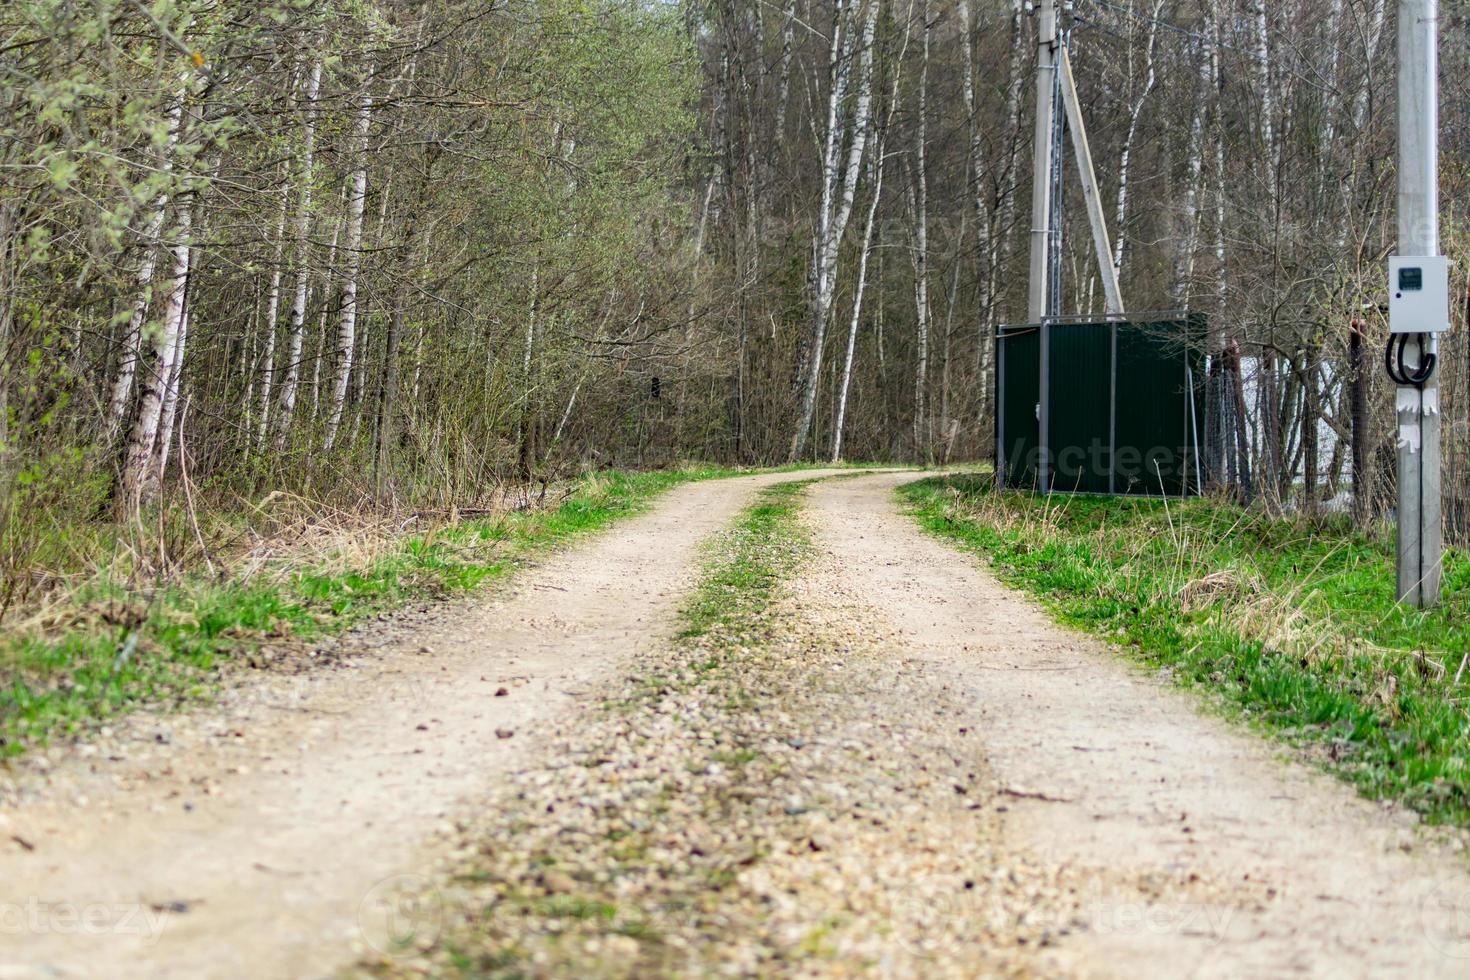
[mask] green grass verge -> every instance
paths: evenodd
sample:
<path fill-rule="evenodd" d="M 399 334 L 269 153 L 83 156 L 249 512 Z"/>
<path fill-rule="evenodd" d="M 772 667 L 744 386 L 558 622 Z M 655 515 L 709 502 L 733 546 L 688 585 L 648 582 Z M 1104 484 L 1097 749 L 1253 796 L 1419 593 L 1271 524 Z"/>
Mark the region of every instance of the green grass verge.
<path fill-rule="evenodd" d="M 683 611 L 685 627 L 680 636 L 687 638 L 701 637 L 716 631 L 739 632 L 758 622 L 780 584 L 797 567 L 809 548 L 809 534 L 798 518 L 810 480 L 775 485 L 762 490 L 756 504 L 744 511 L 730 530 L 717 541 L 716 550 L 695 593 Z"/>
<path fill-rule="evenodd" d="M 922 527 L 989 558 L 1002 580 L 1039 596 L 1060 620 L 1129 646 L 1147 664 L 1167 667 L 1179 682 L 1209 690 L 1219 703 L 1292 741 L 1371 797 L 1397 798 L 1436 822 L 1464 824 L 1470 819 L 1470 651 L 1470 560 L 1460 552 L 1446 553 L 1444 603 L 1430 612 L 1407 609 L 1394 602 L 1394 560 L 1389 544 L 1355 531 L 1347 520 L 1268 520 L 1222 503 L 1071 496 L 1047 498 L 994 491 L 985 477 L 929 479 L 900 489 Z"/>
<path fill-rule="evenodd" d="M 275 580 L 219 581 L 190 576 L 145 593 L 94 583 L 79 587 L 71 600 L 42 626 L 0 635 L 0 759 L 104 723 L 108 718 L 140 706 L 162 711 L 208 697 L 215 686 L 220 665 L 273 643 L 310 643 L 407 603 L 460 593 L 503 578 L 527 559 L 642 510 L 660 493 L 687 481 L 735 475 L 735 470 L 707 467 L 633 474 L 614 472 L 587 477 L 560 505 L 481 520 L 468 520 L 404 539 L 392 555 L 344 572 L 298 571 Z"/>

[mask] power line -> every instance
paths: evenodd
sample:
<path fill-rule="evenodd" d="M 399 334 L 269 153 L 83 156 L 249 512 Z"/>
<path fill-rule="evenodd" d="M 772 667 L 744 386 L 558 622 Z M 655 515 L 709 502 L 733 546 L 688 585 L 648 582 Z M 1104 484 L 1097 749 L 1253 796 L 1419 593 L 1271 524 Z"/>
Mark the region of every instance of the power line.
<path fill-rule="evenodd" d="M 1200 42 L 1206 45 L 1236 52 L 1256 60 L 1255 54 L 1222 42 L 1168 21 L 1139 14 L 1130 7 L 1104 0 L 1092 0 L 1096 5 L 1122 14 L 1139 23 L 1156 26 L 1171 32 Z M 1084 26 L 1088 26 L 1086 21 L 1083 21 Z"/>

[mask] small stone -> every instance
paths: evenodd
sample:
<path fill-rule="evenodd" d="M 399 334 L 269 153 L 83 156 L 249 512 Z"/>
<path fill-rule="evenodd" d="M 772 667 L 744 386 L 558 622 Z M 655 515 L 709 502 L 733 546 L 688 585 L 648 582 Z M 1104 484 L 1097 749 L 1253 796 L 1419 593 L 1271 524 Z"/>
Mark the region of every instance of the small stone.
<path fill-rule="evenodd" d="M 514 731 L 509 729 L 502 728 L 498 728 L 494 730 L 498 739 L 508 739 L 514 736 Z"/>
<path fill-rule="evenodd" d="M 507 688 L 502 686 L 497 689 L 494 696 L 497 697 L 504 697 L 508 696 L 509 692 Z"/>
<path fill-rule="evenodd" d="M 554 894 L 568 894 L 574 892 L 577 888 L 576 882 L 567 874 L 557 871 L 550 871 L 543 874 L 541 883 L 547 892 Z"/>
<path fill-rule="evenodd" d="M 620 935 L 615 935 L 604 938 L 604 948 L 609 955 L 619 958 L 632 958 L 638 954 L 640 947 L 638 941 L 630 936 Z"/>

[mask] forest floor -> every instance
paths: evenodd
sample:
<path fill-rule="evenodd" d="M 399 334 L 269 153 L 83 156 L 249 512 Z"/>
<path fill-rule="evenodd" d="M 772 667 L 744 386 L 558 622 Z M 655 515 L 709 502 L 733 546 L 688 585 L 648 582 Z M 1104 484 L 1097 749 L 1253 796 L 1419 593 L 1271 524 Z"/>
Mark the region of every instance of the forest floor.
<path fill-rule="evenodd" d="M 1295 761 L 1089 637 L 1065 628 L 905 515 L 895 490 L 917 474 L 804 472 L 684 484 L 646 513 L 521 572 L 501 591 L 358 629 L 329 670 L 255 678 L 230 689 L 216 706 L 169 717 L 134 715 L 83 745 L 21 759 L 8 776 L 0 819 L 0 976 L 310 976 L 341 972 L 394 975 L 1087 975 L 1461 975 L 1470 964 L 1470 873 L 1461 854 L 1422 831 L 1410 811 L 1358 799 L 1349 787 Z"/>

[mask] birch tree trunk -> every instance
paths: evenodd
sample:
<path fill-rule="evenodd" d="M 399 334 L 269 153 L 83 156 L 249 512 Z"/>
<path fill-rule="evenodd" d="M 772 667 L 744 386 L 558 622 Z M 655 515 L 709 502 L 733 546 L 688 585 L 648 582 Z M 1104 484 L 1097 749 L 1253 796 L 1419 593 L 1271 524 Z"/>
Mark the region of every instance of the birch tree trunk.
<path fill-rule="evenodd" d="M 260 395 L 256 442 L 258 446 L 263 446 L 268 432 L 274 391 L 276 334 L 278 329 L 286 230 L 289 208 L 290 181 L 288 176 L 282 180 L 279 216 L 276 226 L 271 278 L 266 305 L 264 353 L 261 362 Z"/>
<path fill-rule="evenodd" d="M 309 417 L 315 419 L 320 417 L 320 399 L 322 366 L 328 355 L 328 323 L 331 312 L 331 297 L 338 254 L 344 226 L 347 220 L 344 207 L 344 217 L 334 222 L 332 238 L 329 246 L 327 260 L 320 278 L 320 305 L 316 330 L 316 350 L 313 360 L 311 387 L 311 401 Z M 345 189 L 339 197 L 341 204 L 347 205 Z"/>
<path fill-rule="evenodd" d="M 929 276 L 927 131 L 927 94 L 932 30 L 928 0 L 923 5 L 924 30 L 918 86 L 915 155 L 912 196 L 915 226 L 914 239 L 915 294 L 917 321 L 914 416 L 914 444 L 917 457 L 928 462 L 932 457 L 932 441 L 930 437 L 927 398 L 930 327 Z"/>
<path fill-rule="evenodd" d="M 356 338 L 357 307 L 365 206 L 368 187 L 368 149 L 372 116 L 372 99 L 365 95 L 357 119 L 356 166 L 348 209 L 347 233 L 345 242 L 346 266 L 342 287 L 342 303 L 338 327 L 336 367 L 330 411 L 325 434 L 324 447 L 329 450 L 334 446 L 342 419 L 352 370 Z"/>
<path fill-rule="evenodd" d="M 1021 0 L 1010 0 L 1011 42 L 1007 69 L 1005 159 L 1004 169 L 997 184 L 999 214 L 994 230 L 988 234 L 988 251 L 985 273 L 985 293 L 990 299 L 989 306 L 981 310 L 983 334 L 976 353 L 977 372 L 983 381 L 979 412 L 982 419 L 992 410 L 989 385 L 993 375 L 994 338 L 999 320 L 1000 291 L 998 287 L 1000 271 L 1010 264 L 1015 245 L 1017 167 L 1020 144 L 1023 78 L 1022 35 L 1024 21 Z"/>
<path fill-rule="evenodd" d="M 523 477 L 528 481 L 534 476 L 534 443 L 536 418 L 533 409 L 535 394 L 534 374 L 540 293 L 539 265 L 533 262 L 521 373 L 522 392 L 518 426 L 519 459 Z"/>
<path fill-rule="evenodd" d="M 784 139 L 790 95 L 790 81 L 794 42 L 794 34 L 797 9 L 796 0 L 787 0 L 783 17 L 782 42 L 775 126 L 775 132 L 778 142 Z"/>
<path fill-rule="evenodd" d="M 839 384 L 830 461 L 836 463 L 841 461 L 844 437 L 844 429 L 854 362 L 857 336 L 860 325 L 877 214 L 880 206 L 885 169 L 883 139 L 881 134 L 875 144 L 872 184 L 859 261 L 858 275 L 849 325 L 845 359 Z"/>
<path fill-rule="evenodd" d="M 954 330 L 953 321 L 957 306 L 962 265 L 961 258 L 966 237 L 966 213 L 962 210 L 954 242 L 954 252 L 950 265 L 950 283 L 946 302 L 941 350 L 939 428 L 939 439 L 943 446 L 940 456 L 942 463 L 947 464 L 953 451 L 954 442 L 958 433 L 958 422 L 952 419 L 952 345 Z M 931 423 L 930 432 L 932 457 L 933 427 Z"/>
<path fill-rule="evenodd" d="M 156 269 L 158 241 L 163 231 L 170 195 L 166 192 L 159 195 L 154 204 L 142 236 L 143 254 L 136 281 L 136 295 L 131 315 L 120 341 L 115 378 L 111 391 L 108 414 L 104 435 L 105 443 L 114 444 L 126 419 L 131 402 L 144 330 L 153 301 L 153 280 Z M 188 86 L 180 87 L 176 100 L 169 113 L 168 137 L 157 163 L 161 173 L 166 179 L 173 174 L 175 150 L 179 139 Z"/>
<path fill-rule="evenodd" d="M 975 86 L 974 18 L 970 0 L 960 0 L 959 5 L 964 60 L 963 66 L 962 92 L 968 119 L 970 196 L 975 212 L 977 234 L 976 253 L 979 260 L 979 302 L 981 314 L 977 319 L 977 389 L 978 403 L 982 406 L 988 403 L 988 373 L 986 361 L 988 312 L 994 305 L 993 287 L 996 279 L 990 266 L 996 258 L 992 212 L 987 200 L 986 185 L 987 168 L 985 164 L 981 124 Z"/>
<path fill-rule="evenodd" d="M 1275 157 L 1275 144 L 1274 123 L 1275 105 L 1270 68 L 1270 49 L 1266 5 L 1265 0 L 1250 0 L 1249 8 L 1253 33 L 1253 73 L 1256 87 L 1261 100 L 1260 129 L 1264 147 L 1274 167 Z"/>
<path fill-rule="evenodd" d="M 910 34 L 905 26 L 902 45 L 895 58 L 887 98 L 887 111 L 876 123 L 873 150 L 868 166 L 870 197 L 859 260 L 858 276 L 850 320 L 844 364 L 838 387 L 832 446 L 830 460 L 835 462 L 841 461 L 847 412 L 856 351 L 856 342 L 865 299 L 869 268 L 887 164 L 886 141 L 899 105 L 899 96 L 904 60 Z M 879 367 L 881 372 L 883 359 L 882 342 L 882 309 L 880 304 L 877 318 Z M 879 270 L 880 281 L 882 268 L 880 255 Z"/>
<path fill-rule="evenodd" d="M 1197 46 L 1191 49 L 1198 62 L 1186 155 L 1185 199 L 1182 207 L 1180 244 L 1174 258 L 1170 297 L 1171 305 L 1178 310 L 1187 307 L 1200 235 L 1200 201 L 1203 189 L 1206 118 L 1209 110 L 1212 73 L 1211 59 Z M 1218 351 L 1217 337 L 1212 333 L 1208 347 L 1211 352 Z"/>
<path fill-rule="evenodd" d="M 292 425 L 300 371 L 310 282 L 309 245 L 308 237 L 312 215 L 314 168 L 314 148 L 322 65 L 318 59 L 313 65 L 306 90 L 306 106 L 303 123 L 299 205 L 293 235 L 295 244 L 296 280 L 291 312 L 285 376 L 282 382 L 275 426 L 277 434 L 276 441 L 278 448 L 284 446 Z"/>
<path fill-rule="evenodd" d="M 389 320 L 384 357 L 382 381 L 379 391 L 377 426 L 377 442 L 374 467 L 376 491 L 380 501 L 386 497 L 389 484 L 390 452 L 395 435 L 393 416 L 396 408 L 399 380 L 399 350 L 408 299 L 409 280 L 404 276 L 395 292 L 392 311 Z"/>
<path fill-rule="evenodd" d="M 868 137 L 872 97 L 873 46 L 880 0 L 869 0 L 861 36 L 851 52 L 858 62 L 858 92 L 851 125 L 852 138 L 844 169 L 839 173 L 838 167 L 845 130 L 841 120 L 841 108 L 846 92 L 849 71 L 841 50 L 843 3 L 839 0 L 831 51 L 833 81 L 828 106 L 828 124 L 822 174 L 821 205 L 809 284 L 810 325 L 806 348 L 799 367 L 799 405 L 797 425 L 792 437 L 789 455 L 793 461 L 804 452 L 812 425 L 820 381 L 825 335 L 836 286 L 837 261 L 844 232 L 851 215 Z"/>
<path fill-rule="evenodd" d="M 1135 97 L 1130 110 L 1128 127 L 1120 153 L 1118 173 L 1119 187 L 1115 216 L 1116 233 L 1113 262 L 1115 272 L 1121 283 L 1121 268 L 1126 249 L 1127 236 L 1126 231 L 1130 189 L 1130 165 L 1142 111 L 1157 82 L 1155 58 L 1158 25 L 1164 0 L 1154 0 L 1146 32 L 1144 82 L 1141 92 Z"/>
<path fill-rule="evenodd" d="M 1275 100 L 1270 68 L 1270 43 L 1265 0 L 1251 0 L 1248 7 L 1251 18 L 1254 51 L 1253 78 L 1260 100 L 1259 130 L 1264 154 L 1269 165 L 1270 209 L 1274 224 L 1280 221 L 1278 186 L 1280 165 L 1274 122 Z M 1264 450 L 1256 472 L 1269 474 L 1262 478 L 1262 486 L 1272 507 L 1280 504 L 1284 478 L 1283 466 L 1281 412 L 1278 358 L 1273 327 L 1270 345 L 1261 348 L 1266 380 L 1264 390 L 1265 410 L 1262 415 Z M 1273 238 L 1272 282 L 1279 263 L 1279 239 Z"/>
<path fill-rule="evenodd" d="M 1319 444 L 1320 440 L 1321 394 L 1318 353 L 1313 345 L 1303 352 L 1303 400 L 1301 421 L 1302 469 L 1303 476 L 1302 499 L 1306 512 L 1310 515 L 1316 514 L 1320 500 L 1319 486 L 1320 466 Z"/>
<path fill-rule="evenodd" d="M 161 413 L 160 431 L 156 450 L 157 464 L 150 468 L 148 479 L 149 486 L 148 495 L 153 496 L 162 485 L 166 474 L 180 393 L 191 312 L 191 290 L 186 286 L 179 318 L 178 335 L 174 348 L 173 360 L 169 368 Z M 196 267 L 197 249 L 190 248 L 187 275 L 191 282 Z M 194 220 L 196 228 L 200 219 L 196 216 Z"/>
<path fill-rule="evenodd" d="M 151 490 L 151 477 L 158 460 L 157 439 L 164 403 L 185 328 L 186 302 L 191 252 L 190 241 L 192 230 L 192 192 L 176 197 L 177 223 L 170 252 L 172 263 L 163 321 L 151 344 L 152 362 L 141 382 L 139 404 L 127 442 L 117 496 L 121 518 L 136 519 Z"/>
<path fill-rule="evenodd" d="M 1219 94 L 1225 82 L 1222 62 L 1219 51 L 1221 36 L 1221 0 L 1211 0 L 1211 22 L 1209 38 L 1209 59 L 1212 83 L 1216 94 L 1217 110 L 1213 126 L 1213 167 L 1215 215 L 1214 231 L 1215 285 L 1214 315 L 1223 330 L 1226 311 L 1227 287 L 1226 212 L 1226 184 L 1225 151 L 1226 130 L 1223 107 L 1219 105 Z M 1239 361 L 1237 353 L 1236 366 L 1238 375 Z"/>
<path fill-rule="evenodd" d="M 809 300 L 814 318 L 823 295 L 825 265 L 823 261 L 831 229 L 833 203 L 842 143 L 844 136 L 842 110 L 850 68 L 844 47 L 844 40 L 850 49 L 850 32 L 845 22 L 845 0 L 835 0 L 828 69 L 829 89 L 820 178 L 820 201 L 811 264 L 808 275 Z M 811 345 L 816 330 L 826 326 L 813 320 L 813 333 L 804 337 L 798 350 L 797 387 L 800 397 L 804 399 L 808 370 L 814 376 L 818 373 L 811 361 L 812 354 Z"/>

